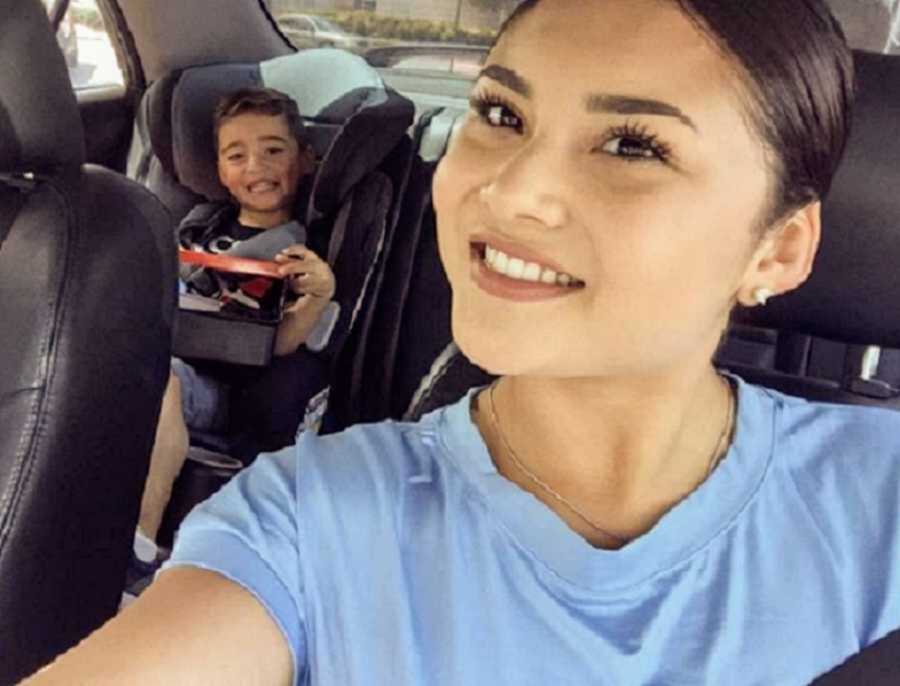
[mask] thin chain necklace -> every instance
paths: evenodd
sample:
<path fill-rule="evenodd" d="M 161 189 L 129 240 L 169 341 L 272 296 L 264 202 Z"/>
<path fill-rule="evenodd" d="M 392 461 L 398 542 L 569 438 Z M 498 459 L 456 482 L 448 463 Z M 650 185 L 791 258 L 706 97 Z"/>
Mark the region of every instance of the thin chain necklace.
<path fill-rule="evenodd" d="M 510 458 L 519 470 L 529 478 L 532 482 L 596 531 L 606 537 L 612 539 L 617 543 L 623 545 L 629 541 L 628 537 L 615 534 L 600 526 L 587 515 L 543 480 L 531 470 L 524 465 L 507 439 L 500 425 L 494 399 L 494 392 L 499 380 L 491 384 L 488 390 L 488 396 L 492 422 L 503 445 Z M 735 404 L 730 382 L 720 376 L 727 388 L 728 394 L 728 406 L 724 425 L 709 460 L 706 472 L 701 483 L 708 478 L 725 455 L 725 449 L 730 442 L 730 432 L 734 419 Z"/>

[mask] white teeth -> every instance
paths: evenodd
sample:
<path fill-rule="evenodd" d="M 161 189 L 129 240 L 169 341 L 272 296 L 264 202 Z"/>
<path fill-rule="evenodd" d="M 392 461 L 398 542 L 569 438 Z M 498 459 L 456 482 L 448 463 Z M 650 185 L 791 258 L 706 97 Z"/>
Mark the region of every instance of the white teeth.
<path fill-rule="evenodd" d="M 541 274 L 541 267 L 535 263 L 527 263 L 525 266 L 524 272 L 522 276 L 523 279 L 530 282 L 536 282 L 540 280 Z"/>
<path fill-rule="evenodd" d="M 495 272 L 513 279 L 526 281 L 535 283 L 539 282 L 550 285 L 555 284 L 565 287 L 582 286 L 582 282 L 568 274 L 557 272 L 549 268 L 542 268 L 539 264 L 532 262 L 526 262 L 520 258 L 512 258 L 498 249 L 485 245 L 484 261 L 488 268 Z"/>
<path fill-rule="evenodd" d="M 514 279 L 522 279 L 524 274 L 525 264 L 523 260 L 518 258 L 510 258 L 508 264 L 506 271 L 507 276 Z"/>

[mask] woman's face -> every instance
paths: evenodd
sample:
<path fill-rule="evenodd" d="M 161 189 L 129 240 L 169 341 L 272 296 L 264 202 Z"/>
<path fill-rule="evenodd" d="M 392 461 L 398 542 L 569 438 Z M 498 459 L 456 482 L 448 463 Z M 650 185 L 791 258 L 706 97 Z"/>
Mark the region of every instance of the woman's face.
<path fill-rule="evenodd" d="M 738 289 L 747 284 L 749 263 L 759 240 L 753 228 L 767 204 L 770 181 L 762 144 L 747 128 L 735 68 L 672 2 L 657 0 L 545 0 L 506 33 L 490 56 L 473 92 L 473 107 L 453 138 L 433 181 L 440 253 L 453 289 L 453 326 L 456 340 L 471 359 L 496 373 L 565 376 L 602 376 L 651 372 L 679 366 L 691 358 L 707 363 L 715 348 Z"/>

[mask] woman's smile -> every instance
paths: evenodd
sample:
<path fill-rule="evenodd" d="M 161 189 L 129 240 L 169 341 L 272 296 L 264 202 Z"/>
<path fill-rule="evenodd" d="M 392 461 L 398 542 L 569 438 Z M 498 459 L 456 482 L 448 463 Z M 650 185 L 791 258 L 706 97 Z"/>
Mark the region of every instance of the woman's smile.
<path fill-rule="evenodd" d="M 474 236 L 470 242 L 471 269 L 470 273 L 477 286 L 490 295 L 516 301 L 535 301 L 562 297 L 580 292 L 586 286 L 583 280 L 566 271 L 556 263 L 525 247 L 503 239 L 491 236 Z"/>

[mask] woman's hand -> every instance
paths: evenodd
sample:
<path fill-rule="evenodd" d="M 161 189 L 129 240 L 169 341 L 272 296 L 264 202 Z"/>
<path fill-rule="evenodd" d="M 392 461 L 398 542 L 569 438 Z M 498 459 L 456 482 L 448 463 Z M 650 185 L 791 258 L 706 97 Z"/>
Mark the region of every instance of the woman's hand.
<path fill-rule="evenodd" d="M 306 246 L 295 244 L 283 250 L 275 257 L 275 261 L 281 265 L 279 270 L 286 280 L 292 292 L 300 296 L 310 296 L 328 301 L 334 296 L 336 285 L 334 275 L 329 265 L 314 252 Z"/>

